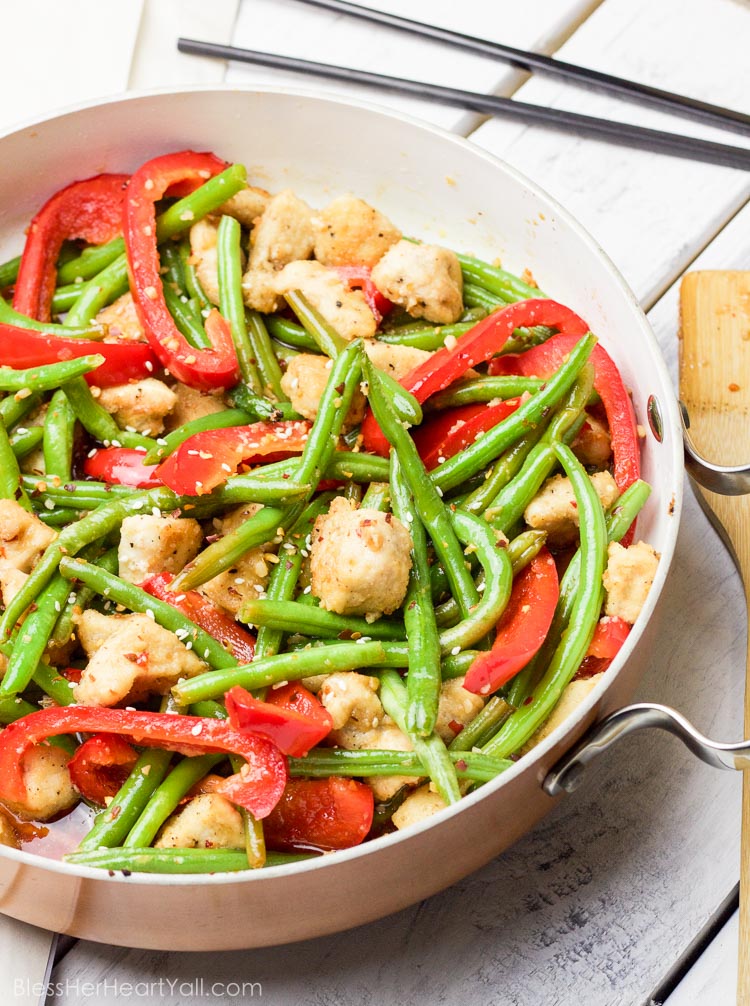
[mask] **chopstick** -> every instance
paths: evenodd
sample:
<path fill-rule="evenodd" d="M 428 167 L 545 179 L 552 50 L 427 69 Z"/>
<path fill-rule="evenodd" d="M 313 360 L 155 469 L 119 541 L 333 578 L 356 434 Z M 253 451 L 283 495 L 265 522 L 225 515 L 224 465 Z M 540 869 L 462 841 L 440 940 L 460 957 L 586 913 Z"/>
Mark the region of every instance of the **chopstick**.
<path fill-rule="evenodd" d="M 544 107 L 497 96 L 471 92 L 455 88 L 269 53 L 245 49 L 223 44 L 178 38 L 178 50 L 184 53 L 233 60 L 322 77 L 346 83 L 370 86 L 383 90 L 495 115 L 502 115 L 528 123 L 538 123 L 558 130 L 638 148 L 718 165 L 746 170 L 750 169 L 750 150 L 615 121 L 601 119 L 568 111 Z"/>
<path fill-rule="evenodd" d="M 613 94 L 619 97 L 750 136 L 750 115 L 592 69 L 569 63 L 551 57 L 417 21 L 343 0 L 298 0 L 308 5 L 351 16 L 461 48 L 482 55 L 496 58 L 517 68 L 561 78 L 592 90 Z"/>

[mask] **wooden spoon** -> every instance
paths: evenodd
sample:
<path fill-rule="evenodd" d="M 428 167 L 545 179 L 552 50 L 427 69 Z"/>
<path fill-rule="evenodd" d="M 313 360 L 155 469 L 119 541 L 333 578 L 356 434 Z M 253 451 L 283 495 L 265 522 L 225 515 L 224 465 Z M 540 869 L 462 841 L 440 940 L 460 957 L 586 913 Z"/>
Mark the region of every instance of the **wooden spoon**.
<path fill-rule="evenodd" d="M 750 464 L 750 271 L 700 271 L 686 274 L 681 285 L 681 315 L 680 394 L 690 416 L 690 434 L 699 452 L 710 461 L 726 465 Z M 750 496 L 721 496 L 696 486 L 697 497 L 730 551 L 741 575 L 750 611 Z M 750 772 L 744 771 L 743 779 L 740 885 L 738 1006 L 750 1006 Z M 749 634 L 744 711 L 744 735 L 750 738 L 750 638 Z"/>

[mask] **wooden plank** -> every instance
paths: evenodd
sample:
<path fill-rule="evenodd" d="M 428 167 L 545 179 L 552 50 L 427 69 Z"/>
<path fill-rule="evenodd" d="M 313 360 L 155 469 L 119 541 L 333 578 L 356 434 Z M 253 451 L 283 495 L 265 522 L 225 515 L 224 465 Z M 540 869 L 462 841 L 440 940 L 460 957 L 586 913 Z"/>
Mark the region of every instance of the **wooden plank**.
<path fill-rule="evenodd" d="M 491 93 L 511 94 L 526 77 L 501 63 L 440 44 L 419 40 L 399 32 L 321 10 L 308 8 L 292 0 L 242 0 L 233 44 L 257 49 Z M 513 5 L 470 0 L 457 4 L 451 0 L 375 0 L 368 5 L 414 19 L 551 54 L 577 25 L 596 7 L 600 0 L 529 0 Z M 464 135 L 477 127 L 484 117 L 470 112 L 380 93 L 364 88 L 346 87 L 287 72 L 234 64 L 226 74 L 227 83 L 251 83 L 310 88 L 326 93 L 362 98 L 418 117 Z"/>
<path fill-rule="evenodd" d="M 486 123 L 471 135 L 472 141 L 509 161 L 561 201 L 601 243 L 645 306 L 649 307 L 750 196 L 748 173 L 625 148 L 495 119 Z M 559 57 L 721 104 L 743 108 L 750 93 L 750 67 L 745 55 L 750 20 L 746 6 L 730 0 L 694 0 L 686 17 L 683 0 L 606 0 L 559 51 Z M 743 138 L 543 78 L 535 78 L 515 93 L 518 99 L 742 145 Z"/>
<path fill-rule="evenodd" d="M 699 763 L 671 738 L 655 734 L 632 739 L 593 768 L 580 791 L 564 801 L 541 826 L 483 869 L 442 894 L 387 919 L 342 935 L 279 948 L 228 954 L 170 955 L 78 944 L 56 970 L 55 979 L 99 980 L 114 973 L 123 981 L 156 974 L 191 981 L 261 981 L 264 995 L 278 1006 L 314 1000 L 337 1006 L 377 1000 L 381 1004 L 452 1002 L 483 1006 L 490 1002 L 554 1004 L 558 1006 L 614 1006 L 642 1002 L 737 881 L 740 776 L 714 771 Z M 676 706 L 709 735 L 728 741 L 740 737 L 744 657 L 743 598 L 732 563 L 693 498 L 688 494 L 673 573 L 662 603 L 660 635 L 639 697 Z M 749 209 L 727 228 L 696 263 L 697 268 L 747 268 Z M 675 285 L 649 315 L 676 376 L 677 289 Z M 182 998 L 183 1006 L 200 1006 L 200 995 Z M 63 999 L 59 1003 L 95 1004 L 96 999 Z"/>

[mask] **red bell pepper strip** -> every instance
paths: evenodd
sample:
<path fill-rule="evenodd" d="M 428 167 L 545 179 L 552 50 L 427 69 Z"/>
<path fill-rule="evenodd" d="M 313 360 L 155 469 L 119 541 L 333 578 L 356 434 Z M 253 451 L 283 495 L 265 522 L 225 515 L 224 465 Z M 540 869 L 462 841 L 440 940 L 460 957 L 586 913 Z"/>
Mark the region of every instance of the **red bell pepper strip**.
<path fill-rule="evenodd" d="M 250 663 L 254 659 L 255 647 L 255 638 L 232 618 L 222 612 L 212 602 L 197 591 L 189 591 L 177 593 L 168 588 L 173 579 L 173 575 L 167 571 L 151 576 L 140 585 L 143 590 L 162 601 L 170 604 L 224 645 L 240 664 Z"/>
<path fill-rule="evenodd" d="M 257 818 L 266 818 L 282 796 L 288 775 L 286 759 L 274 744 L 262 737 L 237 731 L 226 721 L 187 715 L 177 716 L 165 713 L 71 705 L 66 707 L 52 707 L 29 714 L 8 725 L 0 734 L 0 801 L 23 805 L 27 795 L 22 766 L 23 755 L 35 745 L 53 736 L 79 732 L 101 732 L 128 737 L 135 745 L 172 750 L 190 756 L 207 753 L 228 753 L 240 755 L 246 762 L 241 771 L 227 778 L 220 791 L 233 802 L 247 809 Z"/>
<path fill-rule="evenodd" d="M 393 308 L 394 304 L 380 292 L 371 279 L 371 268 L 361 264 L 356 265 L 340 266 L 335 267 L 335 271 L 348 285 L 350 290 L 361 290 L 378 326 L 382 320 Z"/>
<path fill-rule="evenodd" d="M 490 405 L 481 403 L 462 406 L 443 411 L 428 419 L 411 432 L 426 470 L 431 470 L 443 461 L 458 453 L 475 440 L 478 436 L 492 428 L 517 409 L 520 403 L 520 398 L 513 398 Z"/>
<path fill-rule="evenodd" d="M 302 452 L 312 425 L 306 421 L 288 420 L 275 422 L 259 422 L 246 426 L 233 427 L 196 433 L 181 444 L 156 470 L 158 478 L 176 493 L 184 495 L 202 495 L 210 492 L 236 472 L 243 462 L 250 463 L 259 458 L 270 460 L 268 455 L 277 455 L 281 458 Z"/>
<path fill-rule="evenodd" d="M 51 303 L 55 288 L 57 261 L 63 242 L 68 239 L 81 239 L 91 244 L 103 244 L 120 234 L 122 226 L 122 209 L 129 176 L 121 174 L 102 174 L 74 183 L 59 191 L 48 200 L 33 219 L 28 229 L 14 292 L 13 308 L 21 313 L 40 321 L 49 321 Z"/>
<path fill-rule="evenodd" d="M 373 790 L 366 784 L 349 779 L 332 777 L 325 779 L 290 779 L 280 801 L 264 823 L 264 836 L 268 848 L 280 851 L 311 848 L 329 851 L 347 848 L 360 844 L 370 831 L 374 809 Z"/>
<path fill-rule="evenodd" d="M 134 748 L 120 736 L 103 734 L 96 734 L 84 742 L 76 751 L 68 763 L 72 783 L 85 799 L 104 807 L 107 798 L 115 796 L 126 779 L 138 758 L 138 754 Z"/>
<path fill-rule="evenodd" d="M 594 386 L 602 401 L 608 422 L 614 461 L 613 472 L 618 488 L 622 492 L 640 477 L 640 454 L 633 406 L 618 369 L 611 357 L 601 345 L 596 344 L 590 358 L 595 370 Z M 516 356 L 501 357 L 491 363 L 489 369 L 490 373 L 508 373 L 547 378 L 557 371 L 577 341 L 577 337 L 564 333 L 553 336 L 544 343 Z"/>
<path fill-rule="evenodd" d="M 485 695 L 495 691 L 526 666 L 539 650 L 549 630 L 559 596 L 558 576 L 554 560 L 546 548 L 542 548 L 536 557 L 515 577 L 511 598 L 497 626 L 495 641 L 491 650 L 480 655 L 472 664 L 466 675 L 463 687 L 470 692 Z"/>
<path fill-rule="evenodd" d="M 142 165 L 130 179 L 124 214 L 124 232 L 131 288 L 138 316 L 150 345 L 163 364 L 177 380 L 194 388 L 209 391 L 233 386 L 239 379 L 239 368 L 228 322 L 214 309 L 205 320 L 205 327 L 212 349 L 192 348 L 177 328 L 164 300 L 157 243 L 155 203 L 178 183 L 194 183 L 195 188 L 228 166 L 212 154 L 184 151 L 158 157 Z"/>
<path fill-rule="evenodd" d="M 541 325 L 558 328 L 577 340 L 589 331 L 588 325 L 570 309 L 550 299 L 532 299 L 515 303 L 494 312 L 460 337 L 452 347 L 444 347 L 407 374 L 400 383 L 422 403 L 460 378 L 471 368 L 488 360 L 501 350 L 516 328 Z M 368 451 L 387 456 L 389 445 L 370 410 L 361 426 L 365 446 Z"/>
<path fill-rule="evenodd" d="M 575 676 L 577 678 L 588 678 L 606 670 L 623 645 L 629 634 L 631 625 L 620 618 L 615 616 L 604 616 L 597 624 L 593 637 L 586 654 Z"/>
<path fill-rule="evenodd" d="M 243 688 L 235 686 L 226 693 L 225 702 L 230 722 L 238 731 L 249 731 L 263 736 L 274 742 L 284 754 L 297 757 L 305 755 L 333 730 L 333 721 L 325 707 L 309 692 L 299 685 L 281 698 L 276 695 L 274 701 L 260 701 Z"/>
<path fill-rule="evenodd" d="M 28 369 L 93 354 L 105 356 L 105 363 L 84 376 L 88 383 L 100 387 L 109 387 L 148 377 L 160 366 L 150 347 L 146 343 L 126 342 L 107 343 L 81 339 L 70 339 L 60 336 L 0 323 L 0 359 L 2 363 L 15 369 Z"/>
<path fill-rule="evenodd" d="M 98 481 L 141 488 L 155 488 L 164 484 L 155 474 L 157 465 L 147 465 L 143 463 L 144 454 L 134 449 L 109 447 L 94 450 L 86 457 L 83 467 L 86 475 Z"/>

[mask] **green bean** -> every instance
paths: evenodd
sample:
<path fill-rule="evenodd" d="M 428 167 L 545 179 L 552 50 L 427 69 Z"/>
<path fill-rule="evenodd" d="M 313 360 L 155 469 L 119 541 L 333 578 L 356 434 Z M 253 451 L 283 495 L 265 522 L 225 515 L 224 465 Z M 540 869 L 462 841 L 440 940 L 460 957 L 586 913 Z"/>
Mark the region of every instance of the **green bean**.
<path fill-rule="evenodd" d="M 21 480 L 23 486 L 31 496 L 33 503 L 42 502 L 46 508 L 51 503 L 56 507 L 78 510 L 94 510 L 104 502 L 116 499 L 125 499 L 131 497 L 137 490 L 132 488 L 115 484 L 109 485 L 104 483 L 67 481 L 59 485 L 36 476 L 22 475 Z"/>
<path fill-rule="evenodd" d="M 252 420 L 248 413 L 240 409 L 228 409 L 203 416 L 185 423 L 162 438 L 157 439 L 156 445 L 144 455 L 143 463 L 147 465 L 156 464 L 171 454 L 190 437 L 198 433 L 210 430 L 224 429 L 237 426 L 248 425 Z"/>
<path fill-rule="evenodd" d="M 90 324 L 95 318 L 99 311 L 122 295 L 128 292 L 129 284 L 126 259 L 124 254 L 112 262 L 87 282 L 82 284 L 79 296 L 70 309 L 65 320 L 65 327 L 83 327 Z"/>
<path fill-rule="evenodd" d="M 549 410 L 556 405 L 572 386 L 596 343 L 595 337 L 590 333 L 581 339 L 571 351 L 567 360 L 552 378 L 513 413 L 457 455 L 440 465 L 431 475 L 434 484 L 444 491 L 459 485 L 477 473 L 545 417 Z"/>
<path fill-rule="evenodd" d="M 78 580 L 102 596 L 134 612 L 151 613 L 156 623 L 175 633 L 182 642 L 213 668 L 229 668 L 237 666 L 237 662 L 218 640 L 202 629 L 175 607 L 150 595 L 139 587 L 126 581 L 103 568 L 79 558 L 63 558 L 60 563 L 60 572 L 66 580 Z"/>
<path fill-rule="evenodd" d="M 253 690 L 318 674 L 388 665 L 405 666 L 408 658 L 406 644 L 393 644 L 377 641 L 340 642 L 325 646 L 312 646 L 292 652 L 265 657 L 250 664 L 220 671 L 211 671 L 177 683 L 171 691 L 180 705 L 190 705 L 196 702 L 223 696 L 228 689 L 237 685 Z"/>
<path fill-rule="evenodd" d="M 35 393 L 19 398 L 14 395 L 10 395 L 0 401 L 0 422 L 9 430 L 41 405 L 41 396 Z"/>
<path fill-rule="evenodd" d="M 102 538 L 118 527 L 127 515 L 143 511 L 150 512 L 153 508 L 166 511 L 178 509 L 185 501 L 165 487 L 160 488 L 133 493 L 126 499 L 118 499 L 104 504 L 75 523 L 67 526 L 47 548 L 22 587 L 6 607 L 0 622 L 0 640 L 8 638 L 19 619 L 40 592 L 53 577 L 63 556 L 73 556 L 87 545 Z"/>
<path fill-rule="evenodd" d="M 228 398 L 229 404 L 248 413 L 253 420 L 264 421 L 277 421 L 285 419 L 300 419 L 299 414 L 294 411 L 288 402 L 273 402 L 263 396 L 259 395 L 243 384 L 238 384 L 228 392 Z"/>
<path fill-rule="evenodd" d="M 265 317 L 265 324 L 270 335 L 284 343 L 298 349 L 315 353 L 321 353 L 317 342 L 307 332 L 302 326 L 276 315 L 271 315 Z"/>
<path fill-rule="evenodd" d="M 324 354 L 334 359 L 347 348 L 347 343 L 311 304 L 300 291 L 292 291 L 285 294 L 285 298 L 304 328 Z"/>
<path fill-rule="evenodd" d="M 534 660 L 513 678 L 508 695 L 509 704 L 519 707 L 530 693 L 538 676 L 538 672 L 547 666 L 569 620 L 578 588 L 580 573 L 580 552 L 576 552 L 560 582 L 560 596 L 546 640 Z M 608 541 L 620 541 L 647 500 L 651 490 L 647 483 L 638 480 L 629 487 L 610 508 L 606 520 Z"/>
<path fill-rule="evenodd" d="M 449 805 L 458 802 L 461 796 L 456 775 L 456 768 L 441 738 L 435 732 L 425 739 L 413 731 L 407 729 L 406 715 L 407 707 L 407 689 L 399 674 L 395 670 L 386 669 L 380 672 L 380 697 L 385 711 L 403 732 L 407 733 L 412 743 L 416 755 L 426 768 L 431 779 L 443 800 Z"/>
<path fill-rule="evenodd" d="M 369 623 L 365 617 L 337 614 L 319 607 L 288 600 L 261 599 L 249 598 L 244 602 L 238 618 L 249 625 L 271 628 L 283 632 L 327 638 L 358 638 L 363 637 L 385 640 L 402 640 L 404 636 L 404 624 L 399 621 L 380 619 Z"/>
<path fill-rule="evenodd" d="M 465 650 L 455 655 L 451 655 L 444 657 L 441 663 L 441 676 L 443 681 L 463 677 L 468 671 L 471 665 L 481 651 L 477 650 Z"/>
<path fill-rule="evenodd" d="M 278 561 L 274 566 L 269 578 L 266 593 L 267 599 L 272 602 L 290 602 L 294 595 L 302 565 L 308 537 L 318 516 L 326 510 L 333 495 L 326 492 L 310 503 L 293 527 L 289 529 L 280 544 L 278 552 Z M 278 653 L 283 639 L 283 628 L 261 625 L 257 634 L 255 652 L 256 659 Z"/>
<path fill-rule="evenodd" d="M 165 241 L 160 249 L 160 258 L 162 279 L 165 289 L 169 287 L 173 292 L 179 295 L 184 294 L 185 282 L 183 267 L 183 262 L 176 244 L 174 240 Z"/>
<path fill-rule="evenodd" d="M 600 614 L 603 598 L 602 577 L 606 563 L 607 533 L 604 513 L 599 499 L 588 475 L 568 446 L 556 442 L 554 450 L 573 486 L 580 520 L 581 543 L 580 548 L 580 582 L 571 611 L 570 620 L 552 659 L 539 684 L 531 701 L 514 711 L 496 735 L 484 748 L 484 752 L 500 758 L 518 750 L 548 717 L 575 673 L 588 647 Z"/>
<path fill-rule="evenodd" d="M 523 514 L 527 506 L 536 495 L 556 464 L 556 459 L 552 446 L 545 442 L 540 442 L 530 451 L 519 474 L 503 488 L 491 505 L 486 509 L 486 517 L 493 527 L 507 535 L 508 531 Z"/>
<path fill-rule="evenodd" d="M 32 507 L 28 497 L 21 483 L 20 469 L 5 427 L 0 424 L 0 499 L 8 499 L 17 501 L 24 509 L 31 511 Z"/>
<path fill-rule="evenodd" d="M 510 447 L 506 449 L 488 470 L 482 483 L 471 491 L 459 504 L 462 509 L 474 514 L 485 515 L 488 508 L 501 492 L 520 472 L 531 451 L 541 438 L 545 430 L 544 419 L 542 422 L 523 436 Z"/>
<path fill-rule="evenodd" d="M 211 342 L 205 331 L 201 318 L 192 311 L 189 304 L 184 301 L 181 295 L 168 284 L 163 284 L 165 302 L 177 328 L 191 346 L 201 349 L 210 348 Z"/>
<path fill-rule="evenodd" d="M 391 451 L 391 478 L 392 508 L 395 517 L 408 528 L 411 536 L 411 566 L 407 592 L 403 604 L 406 639 L 410 643 L 407 682 L 407 701 L 405 719 L 408 730 L 424 738 L 433 732 L 437 717 L 441 683 L 440 664 L 441 650 L 431 593 L 426 531 L 420 518 L 416 516 L 413 496 L 404 480 L 396 451 Z"/>
<path fill-rule="evenodd" d="M 20 428 L 10 435 L 9 440 L 10 445 L 17 460 L 21 460 L 37 448 L 41 446 L 44 434 L 43 427 L 35 426 L 27 429 Z"/>
<path fill-rule="evenodd" d="M 39 519 L 45 524 L 50 527 L 57 528 L 66 526 L 72 522 L 80 519 L 81 515 L 79 511 L 67 508 L 56 508 L 52 510 L 35 508 L 34 512 Z"/>
<path fill-rule="evenodd" d="M 199 313 L 210 309 L 211 305 L 199 281 L 195 267 L 191 260 L 192 256 L 189 240 L 184 238 L 179 242 L 178 249 L 182 266 L 183 277 L 186 291 L 191 301 L 195 303 Z"/>
<path fill-rule="evenodd" d="M 277 536 L 279 526 L 290 525 L 289 514 L 277 507 L 264 506 L 232 532 L 224 536 L 204 549 L 198 556 L 180 572 L 170 586 L 176 592 L 192 589 L 201 585 L 229 568 L 250 549 L 268 542 Z"/>
<path fill-rule="evenodd" d="M 246 315 L 248 330 L 248 335 L 253 354 L 257 361 L 265 394 L 271 393 L 277 400 L 284 401 L 289 400 L 281 386 L 282 372 L 274 350 L 272 342 L 263 318 L 258 312 L 247 310 Z"/>
<path fill-rule="evenodd" d="M 79 866 L 121 871 L 126 876 L 132 873 L 189 874 L 237 872 L 249 869 L 246 852 L 238 850 L 203 848 L 132 848 L 128 847 L 103 850 L 81 851 L 64 856 L 64 861 Z M 273 852 L 268 854 L 265 867 L 282 866 L 316 858 L 321 854 L 315 853 L 283 853 Z"/>
<path fill-rule="evenodd" d="M 421 424 L 423 417 L 422 407 L 418 400 L 402 385 L 393 377 L 385 371 L 378 370 L 380 382 L 384 389 L 396 418 L 403 423 L 411 425 L 417 425 Z"/>
<path fill-rule="evenodd" d="M 380 374 L 365 355 L 363 359 L 363 372 L 369 388 L 369 401 L 381 429 L 399 458 L 404 477 L 412 493 L 419 516 L 432 539 L 436 551 L 446 570 L 452 591 L 465 618 L 470 609 L 477 601 L 476 590 L 454 530 L 442 501 L 433 483 L 425 470 L 414 442 L 398 419 L 391 412 Z"/>
<path fill-rule="evenodd" d="M 456 407 L 468 404 L 487 402 L 497 399 L 504 400 L 521 395 L 525 392 L 535 393 L 544 383 L 540 378 L 513 376 L 488 376 L 473 379 L 454 384 L 444 391 L 432 396 L 429 400 L 429 409 L 440 409 Z"/>
<path fill-rule="evenodd" d="M 14 284 L 17 278 L 21 260 L 20 255 L 0 265 L 0 290 L 1 290 Z"/>
<path fill-rule="evenodd" d="M 80 281 L 89 279 L 99 273 L 109 265 L 119 256 L 123 254 L 125 249 L 124 241 L 122 237 L 116 238 L 104 245 L 85 248 L 78 257 L 70 260 L 57 269 L 57 287 L 74 283 L 80 287 Z"/>
<path fill-rule="evenodd" d="M 65 313 L 71 308 L 80 295 L 82 286 L 81 283 L 73 283 L 63 286 L 58 286 L 54 292 L 51 303 L 51 313 L 53 316 Z M 96 338 L 104 338 L 106 332 L 103 325 L 101 331 L 97 334 Z"/>
<path fill-rule="evenodd" d="M 79 844 L 78 853 L 98 853 L 103 847 L 108 848 L 121 845 L 140 817 L 151 796 L 163 780 L 171 760 L 171 752 L 157 749 L 147 749 L 141 753 L 130 774 L 110 804 L 96 815 L 92 828 Z"/>
<path fill-rule="evenodd" d="M 52 631 L 69 592 L 69 585 L 62 577 L 56 576 L 40 595 L 35 610 L 28 615 L 19 632 L 0 685 L 0 694 L 12 694 L 23 692 L 30 682 L 49 640 Z"/>
<path fill-rule="evenodd" d="M 512 708 L 501 696 L 493 695 L 477 716 L 460 731 L 449 745 L 449 752 L 470 752 L 496 732 L 512 712 Z"/>
<path fill-rule="evenodd" d="M 471 256 L 457 254 L 464 276 L 467 281 L 478 284 L 508 303 L 529 299 L 544 298 L 548 297 L 539 288 L 528 283 L 511 273 Z"/>
<path fill-rule="evenodd" d="M 77 611 L 83 611 L 96 595 L 96 591 L 82 583 L 78 586 L 72 583 L 70 592 L 54 628 L 51 639 L 52 644 L 59 647 L 66 645 L 70 639 L 74 630 L 75 618 Z M 98 544 L 82 549 L 82 557 L 110 573 L 116 573 L 119 565 L 117 547 L 112 548 L 97 557 L 92 554 L 92 550 L 98 550 Z"/>
<path fill-rule="evenodd" d="M 360 777 L 403 775 L 419 777 L 429 775 L 428 769 L 415 752 L 407 752 L 376 749 L 370 750 L 314 749 L 303 757 L 289 759 L 290 776 L 320 778 L 333 776 Z M 449 751 L 449 756 L 456 768 L 456 775 L 460 778 L 480 782 L 488 782 L 514 764 L 511 760 L 502 760 L 461 749 L 454 752 Z"/>
<path fill-rule="evenodd" d="M 16 311 L 0 296 L 0 322 L 16 327 L 58 335 L 68 338 L 78 338 L 93 339 L 102 338 L 107 332 L 100 326 L 85 325 L 81 327 L 71 327 L 50 322 L 40 322 Z"/>
<path fill-rule="evenodd" d="M 158 216 L 156 223 L 156 234 L 159 244 L 191 228 L 193 224 L 218 208 L 228 199 L 247 185 L 247 175 L 245 167 L 239 164 L 233 164 L 222 172 L 209 179 L 193 192 L 174 203 Z"/>
<path fill-rule="evenodd" d="M 26 701 L 19 696 L 15 695 L 8 696 L 0 696 L 0 723 L 6 725 L 28 714 L 38 711 L 38 707 Z"/>
<path fill-rule="evenodd" d="M 104 357 L 99 355 L 90 355 L 26 370 L 15 370 L 8 367 L 0 367 L 0 391 L 46 391 L 57 387 L 66 381 L 83 375 L 93 370 L 104 362 Z"/>
<path fill-rule="evenodd" d="M 490 292 L 485 288 L 475 283 L 465 282 L 463 289 L 463 298 L 464 304 L 470 307 L 479 307 L 485 309 L 489 314 L 507 305 L 506 301 Z"/>
<path fill-rule="evenodd" d="M 180 801 L 190 789 L 227 756 L 223 754 L 208 754 L 199 756 L 185 758 L 176 765 L 150 797 L 140 816 L 123 842 L 123 848 L 144 847 L 150 846 L 160 828 L 177 807 Z"/>
<path fill-rule="evenodd" d="M 228 479 L 226 483 L 218 487 L 209 495 L 204 496 L 202 505 L 204 509 L 209 508 L 213 511 L 219 508 L 249 502 L 253 502 L 283 506 L 289 506 L 303 503 L 309 494 L 309 485 L 299 483 L 294 479 L 281 477 L 277 479 L 256 478 L 252 472 L 247 475 Z M 288 519 L 281 521 L 288 526 Z M 288 518 L 288 514 L 283 515 Z"/>
<path fill-rule="evenodd" d="M 522 533 L 509 542 L 506 552 L 514 578 L 540 551 L 546 540 L 546 532 L 534 530 L 530 530 Z M 434 609 L 438 626 L 451 626 L 456 624 L 460 618 L 460 612 L 455 599 L 451 597 Z M 482 593 L 486 586 L 486 571 L 482 568 L 476 580 L 477 593 Z"/>
<path fill-rule="evenodd" d="M 240 245 L 241 228 L 239 222 L 229 215 L 223 215 L 219 223 L 217 242 L 217 263 L 221 313 L 229 322 L 232 336 L 243 381 L 257 394 L 262 394 L 264 390 L 248 335 L 242 291 L 242 271 Z"/>
<path fill-rule="evenodd" d="M 120 429 L 110 414 L 97 403 L 84 379 L 79 377 L 64 384 L 63 389 L 77 418 L 85 429 L 96 439 L 106 446 L 122 446 L 130 448 L 144 447 L 147 451 L 156 445 L 154 439 L 139 433 Z"/>
<path fill-rule="evenodd" d="M 382 512 L 387 512 L 390 506 L 391 493 L 389 484 L 384 482 L 371 481 L 360 504 L 363 509 L 373 509 Z"/>
<path fill-rule="evenodd" d="M 365 453 L 342 451 L 335 451 L 326 466 L 324 473 L 327 479 L 350 480 L 365 483 L 375 482 L 386 483 L 389 477 L 389 459 Z M 297 458 L 273 463 L 256 468 L 252 471 L 252 477 L 259 480 L 274 479 L 291 475 L 299 464 Z M 239 475 L 230 480 L 234 484 L 240 486 L 248 476 Z"/>
<path fill-rule="evenodd" d="M 57 476 L 64 482 L 69 481 L 72 476 L 75 418 L 75 414 L 64 391 L 58 389 L 51 398 L 45 418 L 43 432 L 43 447 L 45 471 L 46 476 Z"/>
<path fill-rule="evenodd" d="M 511 593 L 513 576 L 511 562 L 506 549 L 499 548 L 493 529 L 482 519 L 476 516 L 457 511 L 450 516 L 459 541 L 475 549 L 485 574 L 486 587 L 479 600 L 457 625 L 442 630 L 439 635 L 441 652 L 445 654 L 455 654 L 477 642 L 495 626 L 508 602 Z"/>
<path fill-rule="evenodd" d="M 403 330 L 393 330 L 378 334 L 377 340 L 385 344 L 405 346 L 433 352 L 443 347 L 447 339 L 458 338 L 474 327 L 476 322 L 472 321 L 468 323 L 459 323 L 437 327 L 426 327 L 418 329 L 410 328 Z M 482 317 L 487 312 L 481 310 Z"/>
<path fill-rule="evenodd" d="M 299 350 L 290 347 L 272 338 L 270 341 L 273 352 L 280 366 L 280 369 L 285 368 L 289 361 L 300 354 Z"/>
<path fill-rule="evenodd" d="M 43 661 L 39 661 L 32 677 L 34 683 L 59 706 L 65 706 L 75 703 L 74 689 L 68 681 L 57 669 L 50 666 Z"/>

